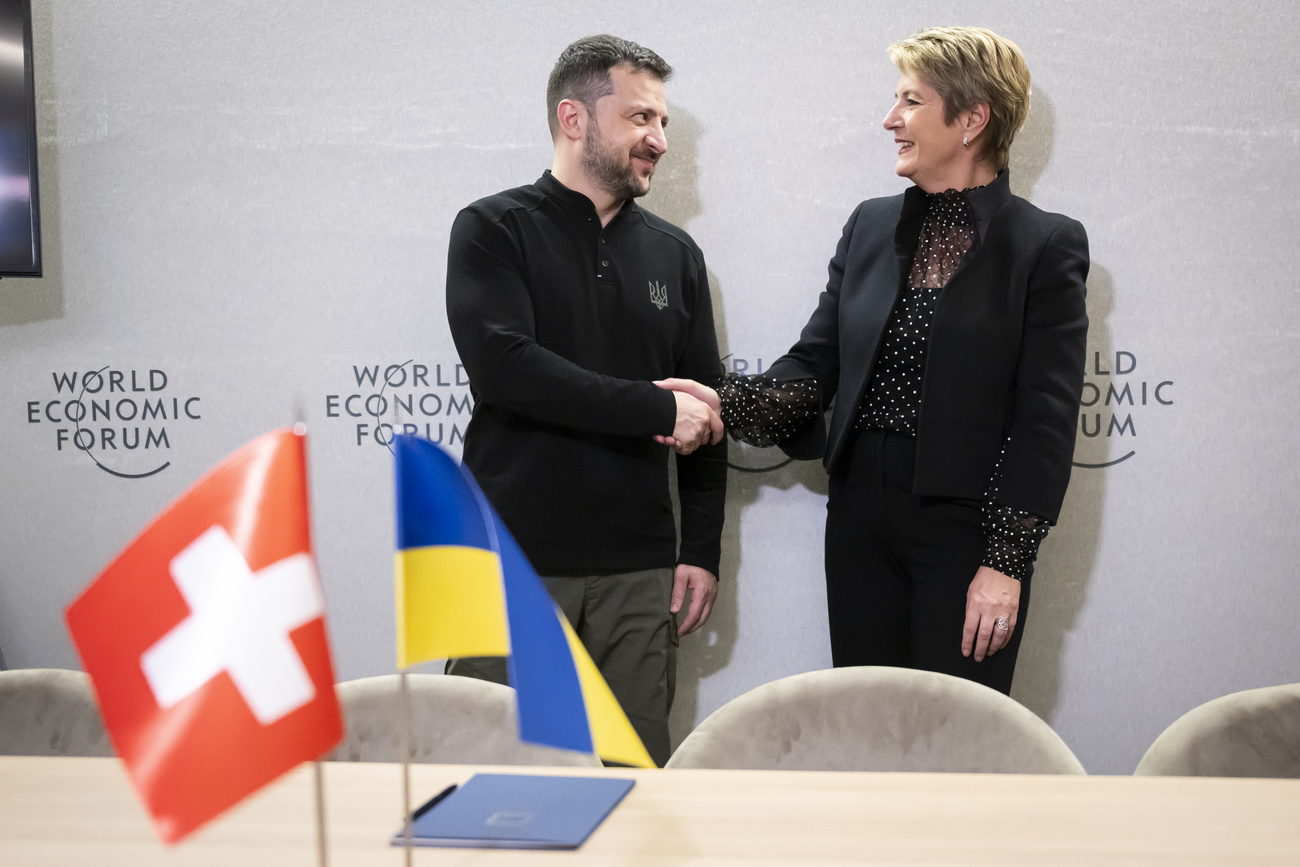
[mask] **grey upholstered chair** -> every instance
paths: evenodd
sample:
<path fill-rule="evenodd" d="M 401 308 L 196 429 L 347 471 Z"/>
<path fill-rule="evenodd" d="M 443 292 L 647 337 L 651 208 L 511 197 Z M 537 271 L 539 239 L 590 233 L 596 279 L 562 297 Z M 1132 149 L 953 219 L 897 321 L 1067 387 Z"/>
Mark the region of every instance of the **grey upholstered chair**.
<path fill-rule="evenodd" d="M 113 750 L 103 727 L 88 677 L 82 672 L 59 669 L 20 669 L 0 672 L 0 755 L 59 756 L 113 756 Z"/>
<path fill-rule="evenodd" d="M 1135 771 L 1136 775 L 1191 776 L 1269 777 L 1300 778 L 1300 683 L 1241 691 L 1212 700 L 1193 709 L 1171 724 L 1149 747 Z"/>
<path fill-rule="evenodd" d="M 955 677 L 932 672 L 888 667 L 849 667 L 795 675 L 759 687 L 719 708 L 683 741 L 666 766 L 670 768 L 702 768 L 1084 774 L 1084 769 L 1070 750 L 1046 723 L 1015 701 L 987 687 Z"/>
<path fill-rule="evenodd" d="M 601 766 L 594 756 L 519 741 L 513 688 L 465 677 L 430 674 L 409 674 L 413 728 L 413 761 L 424 763 Z M 326 758 L 338 761 L 396 762 L 401 760 L 402 724 L 399 675 L 384 675 L 339 683 L 336 690 L 344 712 L 345 740 Z"/>

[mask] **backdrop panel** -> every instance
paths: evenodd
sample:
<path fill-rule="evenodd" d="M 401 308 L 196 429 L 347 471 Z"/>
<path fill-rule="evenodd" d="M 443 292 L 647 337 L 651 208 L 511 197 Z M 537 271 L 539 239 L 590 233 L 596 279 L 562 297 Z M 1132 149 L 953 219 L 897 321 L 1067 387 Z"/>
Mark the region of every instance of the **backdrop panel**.
<path fill-rule="evenodd" d="M 757 372 L 787 348 L 813 307 L 843 222 L 859 199 L 902 191 L 882 120 L 897 78 L 884 47 L 928 23 L 982 23 L 1019 42 L 1034 73 L 1033 109 L 1013 154 L 1012 187 L 1041 206 L 1080 218 L 1091 239 L 1089 370 L 1081 401 L 1077 469 L 1060 523 L 1044 545 L 1014 695 L 1058 729 L 1091 772 L 1129 772 L 1159 730 L 1195 704 L 1233 690 L 1300 680 L 1297 432 L 1300 319 L 1292 252 L 1300 197 L 1300 8 L 1291 3 L 1014 2 L 889 4 L 863 2 L 569 3 L 554 8 L 514 2 L 358 4 L 327 0 L 223 4 L 33 0 L 46 277 L 0 284 L 0 648 L 9 667 L 76 666 L 61 609 L 155 513 L 215 461 L 254 435 L 304 416 L 309 425 L 315 529 L 340 677 L 351 678 L 393 670 L 391 466 L 384 425 L 408 424 L 458 451 L 471 404 L 442 310 L 446 239 L 456 210 L 482 195 L 534 180 L 551 163 L 544 104 L 545 78 L 560 49 L 577 36 L 610 31 L 653 47 L 678 69 L 668 88 L 670 146 L 646 206 L 690 230 L 708 259 L 721 343 L 733 370 Z M 684 641 L 675 738 L 728 699 L 770 679 L 829 665 L 820 556 L 826 480 L 817 464 L 731 475 L 720 604 L 708 627 Z M 735 448 L 732 461 L 755 468 L 778 463 L 778 453 Z"/>

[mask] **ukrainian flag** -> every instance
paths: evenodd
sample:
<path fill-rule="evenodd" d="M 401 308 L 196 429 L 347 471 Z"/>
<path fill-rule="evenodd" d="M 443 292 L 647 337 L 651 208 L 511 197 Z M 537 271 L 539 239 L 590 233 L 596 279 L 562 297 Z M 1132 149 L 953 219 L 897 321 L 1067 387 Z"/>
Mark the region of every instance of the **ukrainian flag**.
<path fill-rule="evenodd" d="M 516 687 L 521 740 L 600 755 L 602 759 L 638 767 L 655 767 L 638 736 L 572 628 L 467 470 L 434 444 L 410 435 L 395 436 L 397 550 L 395 562 L 398 667 L 443 657 L 507 655 L 511 683 Z"/>

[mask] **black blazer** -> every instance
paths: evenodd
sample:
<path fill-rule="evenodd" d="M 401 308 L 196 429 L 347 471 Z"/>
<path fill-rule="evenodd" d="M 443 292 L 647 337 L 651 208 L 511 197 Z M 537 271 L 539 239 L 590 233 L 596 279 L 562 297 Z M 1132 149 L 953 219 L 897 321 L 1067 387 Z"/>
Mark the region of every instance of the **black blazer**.
<path fill-rule="evenodd" d="M 1056 522 L 1070 475 L 1084 367 L 1086 335 L 1085 282 L 1089 265 L 1087 238 L 1080 222 L 1044 211 L 1010 193 L 1008 172 L 1003 172 L 991 183 L 969 194 L 976 222 L 974 244 L 937 300 L 927 355 L 918 423 L 914 495 L 984 499 L 1005 442 L 997 501 Z M 926 209 L 923 192 L 914 186 L 901 195 L 864 201 L 850 217 L 829 268 L 829 282 L 797 343 L 766 372 L 777 379 L 817 378 L 824 408 L 834 405 L 829 432 L 821 416 L 816 428 L 785 445 L 786 453 L 805 460 L 823 456 L 828 471 L 834 472 L 849 439 L 889 318 L 910 268 Z"/>

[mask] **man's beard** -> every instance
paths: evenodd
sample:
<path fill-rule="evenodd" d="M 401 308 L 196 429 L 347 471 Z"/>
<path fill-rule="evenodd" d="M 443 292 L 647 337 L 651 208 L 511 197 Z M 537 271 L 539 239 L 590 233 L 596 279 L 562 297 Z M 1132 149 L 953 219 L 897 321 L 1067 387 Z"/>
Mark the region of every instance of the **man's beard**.
<path fill-rule="evenodd" d="M 582 158 L 582 169 L 589 179 L 617 200 L 627 200 L 645 195 L 648 191 L 648 180 L 643 188 L 632 166 L 630 155 L 624 163 L 622 155 L 607 147 L 593 116 L 586 133 Z"/>

